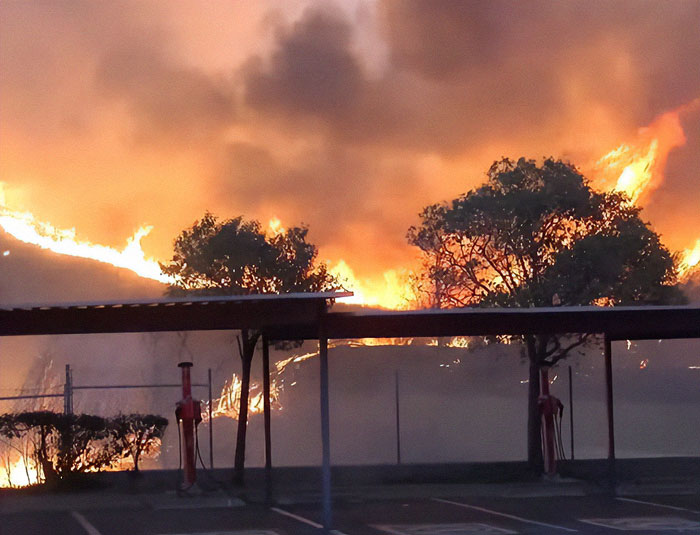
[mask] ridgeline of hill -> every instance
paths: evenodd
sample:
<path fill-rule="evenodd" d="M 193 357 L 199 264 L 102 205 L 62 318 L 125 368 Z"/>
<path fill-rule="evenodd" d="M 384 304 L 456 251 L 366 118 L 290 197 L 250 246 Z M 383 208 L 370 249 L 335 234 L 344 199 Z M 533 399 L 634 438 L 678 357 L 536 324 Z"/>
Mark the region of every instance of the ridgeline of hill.
<path fill-rule="evenodd" d="M 159 282 L 143 278 L 128 270 L 97 261 L 63 255 L 22 242 L 0 230 L 0 266 L 0 305 L 4 306 L 31 303 L 52 303 L 99 300 L 118 300 L 122 299 L 155 298 L 163 296 L 165 286 Z"/>

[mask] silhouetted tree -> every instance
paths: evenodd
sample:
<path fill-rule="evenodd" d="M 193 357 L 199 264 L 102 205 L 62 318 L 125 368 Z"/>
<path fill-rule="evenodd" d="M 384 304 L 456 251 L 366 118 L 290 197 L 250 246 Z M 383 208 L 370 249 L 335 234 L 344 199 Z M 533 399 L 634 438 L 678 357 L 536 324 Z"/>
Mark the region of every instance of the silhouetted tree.
<path fill-rule="evenodd" d="M 547 158 L 540 167 L 535 161 L 522 158 L 516 162 L 508 159 L 497 160 L 488 170 L 486 184 L 447 203 L 428 206 L 421 213 L 421 225 L 409 228 L 408 242 L 420 248 L 424 259 L 424 268 L 417 282 L 426 304 L 433 307 L 489 306 L 507 307 L 540 307 L 556 305 L 599 305 L 662 304 L 683 302 L 683 296 L 676 284 L 676 268 L 674 258 L 647 224 L 640 219 L 640 210 L 621 193 L 600 193 L 593 190 L 573 165 Z M 528 460 L 533 469 L 541 471 L 542 455 L 537 401 L 540 385 L 540 367 L 553 365 L 587 340 L 588 334 L 572 336 L 528 335 L 523 338 L 529 362 L 528 429 Z"/>
<path fill-rule="evenodd" d="M 294 227 L 278 232 L 266 233 L 257 220 L 245 220 L 241 217 L 220 221 L 212 214 L 206 213 L 202 219 L 181 233 L 174 242 L 174 255 L 170 262 L 161 266 L 164 273 L 174 276 L 176 281 L 168 290 L 169 295 L 229 295 L 328 291 L 342 288 L 336 278 L 329 273 L 324 263 L 316 263 L 317 248 L 306 241 L 308 231 L 307 227 Z M 243 478 L 251 367 L 256 345 L 261 334 L 258 330 L 243 329 L 240 336 L 239 351 L 242 364 L 241 390 L 234 470 L 236 480 L 241 482 Z"/>
<path fill-rule="evenodd" d="M 167 425 L 166 419 L 156 415 L 122 415 L 112 418 L 83 414 L 65 414 L 46 411 L 0 414 L 0 436 L 10 440 L 28 440 L 31 445 L 30 457 L 41 471 L 44 482 L 50 486 L 72 481 L 76 475 L 106 469 L 117 465 L 118 461 L 131 455 L 137 471 L 139 456 L 145 453 L 153 454 L 159 450 L 160 440 Z"/>
<path fill-rule="evenodd" d="M 168 419 L 157 415 L 139 414 L 122 414 L 110 419 L 108 424 L 115 439 L 119 444 L 122 458 L 131 456 L 134 466 L 134 472 L 139 472 L 139 460 L 144 455 L 151 455 L 160 450 L 161 440 L 168 424 Z"/>

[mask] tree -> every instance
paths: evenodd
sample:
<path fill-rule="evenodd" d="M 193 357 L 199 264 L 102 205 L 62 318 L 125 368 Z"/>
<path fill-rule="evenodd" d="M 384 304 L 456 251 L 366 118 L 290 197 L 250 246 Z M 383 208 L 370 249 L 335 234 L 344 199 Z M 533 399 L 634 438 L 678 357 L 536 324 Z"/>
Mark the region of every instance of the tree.
<path fill-rule="evenodd" d="M 174 276 L 176 282 L 167 289 L 170 295 L 196 294 L 201 295 L 227 295 L 329 291 L 342 288 L 336 278 L 329 273 L 324 263 L 316 263 L 317 248 L 306 241 L 308 228 L 301 226 L 266 234 L 257 220 L 245 220 L 241 217 L 220 221 L 212 214 L 206 213 L 203 218 L 181 233 L 174 242 L 174 255 L 169 263 L 161 266 L 164 273 Z M 242 483 L 244 466 L 251 365 L 260 331 L 243 329 L 239 339 L 239 353 L 242 364 L 241 390 L 234 470 L 236 480 Z"/>
<path fill-rule="evenodd" d="M 84 414 L 65 414 L 46 411 L 0 414 L 0 435 L 9 441 L 2 441 L 11 447 L 13 441 L 27 440 L 31 445 L 24 467 L 29 466 L 29 461 L 40 470 L 40 476 L 49 487 L 74 481 L 78 475 L 110 468 L 118 465 L 119 460 L 129 456 L 133 456 L 135 469 L 138 470 L 138 459 L 141 454 L 159 454 L 160 440 L 168 423 L 166 419 L 156 415 L 123 415 L 113 418 Z M 20 454 L 25 455 L 24 449 L 15 448 Z"/>
<path fill-rule="evenodd" d="M 142 456 L 152 455 L 159 452 L 161 441 L 168 423 L 167 419 L 157 415 L 139 414 L 122 414 L 110 419 L 108 424 L 116 442 L 119 444 L 122 457 L 132 456 L 134 472 L 139 472 L 139 461 Z"/>
<path fill-rule="evenodd" d="M 595 305 L 666 304 L 683 302 L 683 295 L 677 287 L 675 258 L 663 245 L 658 237 L 640 217 L 640 210 L 619 192 L 603 193 L 594 191 L 573 165 L 548 158 L 539 167 L 535 161 L 522 158 L 516 162 L 505 158 L 489 167 L 486 184 L 447 203 L 429 205 L 420 213 L 422 224 L 410 228 L 407 236 L 409 243 L 421 249 L 425 265 L 417 282 L 426 305 L 436 307 L 489 306 L 508 307 L 539 307 L 557 305 Z M 537 399 L 540 386 L 540 368 L 555 364 L 589 339 L 589 334 L 570 336 L 529 335 L 522 338 L 529 362 L 528 425 L 528 460 L 533 470 L 541 471 L 542 457 Z"/>

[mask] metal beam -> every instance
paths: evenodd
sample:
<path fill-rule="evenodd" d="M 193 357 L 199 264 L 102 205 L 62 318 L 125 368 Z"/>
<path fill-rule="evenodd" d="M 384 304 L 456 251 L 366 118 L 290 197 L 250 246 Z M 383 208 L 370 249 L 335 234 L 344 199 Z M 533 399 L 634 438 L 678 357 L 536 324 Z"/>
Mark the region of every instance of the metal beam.
<path fill-rule="evenodd" d="M 482 309 L 477 308 L 407 311 L 375 311 L 355 313 L 341 312 L 332 312 L 324 316 L 328 339 L 392 338 L 543 334 L 584 333 L 607 333 L 609 340 L 684 338 L 700 338 L 700 305 L 688 306 L 666 307 L 651 306 L 617 307 L 498 308 Z M 299 323 L 276 326 L 268 330 L 271 340 L 315 339 L 319 336 L 318 325 Z"/>
<path fill-rule="evenodd" d="M 605 377 L 606 391 L 606 403 L 608 431 L 608 477 L 611 488 L 614 489 L 616 484 L 616 459 L 615 450 L 614 427 L 613 387 L 612 366 L 612 357 L 611 340 L 606 334 L 604 340 Z"/>
<path fill-rule="evenodd" d="M 319 341 L 320 381 L 320 401 L 321 417 L 322 451 L 322 514 L 323 526 L 326 531 L 332 530 L 332 509 L 331 486 L 330 455 L 330 435 L 329 412 L 329 382 L 328 359 L 328 341 L 322 328 Z"/>
<path fill-rule="evenodd" d="M 271 422 L 270 391 L 269 343 L 267 336 L 263 334 L 262 341 L 263 392 L 264 425 L 265 447 L 265 473 L 266 501 L 271 504 L 272 494 L 272 476 L 271 471 L 272 467 Z"/>
<path fill-rule="evenodd" d="M 390 312 L 386 311 L 326 313 L 325 306 L 331 295 L 342 297 L 346 294 L 284 294 L 201 299 L 137 303 L 75 304 L 6 309 L 0 307 L 0 336 L 16 335 L 72 334 L 250 329 L 265 330 L 271 340 L 318 339 L 320 320 L 324 318 L 327 339 L 459 336 L 582 333 L 607 333 L 610 340 L 680 338 L 700 338 L 700 305 L 663 307 L 655 306 L 599 307 L 497 308 L 475 308 Z"/>
<path fill-rule="evenodd" d="M 201 300 L 123 304 L 51 306 L 27 308 L 0 309 L 0 336 L 20 335 L 81 334 L 207 330 L 256 329 L 263 330 L 268 327 L 295 324 L 314 325 L 318 324 L 320 311 L 319 303 L 326 304 L 328 297 L 318 297 L 326 294 L 310 294 L 305 299 L 298 294 L 261 296 L 256 299 L 239 300 L 235 298 L 206 301 Z"/>

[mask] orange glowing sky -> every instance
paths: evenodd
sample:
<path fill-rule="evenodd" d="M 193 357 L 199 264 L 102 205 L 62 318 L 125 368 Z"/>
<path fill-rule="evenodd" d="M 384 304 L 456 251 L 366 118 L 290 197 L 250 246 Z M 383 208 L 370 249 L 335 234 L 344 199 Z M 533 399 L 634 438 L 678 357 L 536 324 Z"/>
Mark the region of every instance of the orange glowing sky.
<path fill-rule="evenodd" d="M 651 158 L 649 183 L 639 197 L 644 213 L 672 250 L 691 249 L 700 235 L 700 68 L 700 4 L 697 0 L 590 2 L 435 2 L 402 0 L 207 2 L 1 2 L 0 7 L 0 174 L 6 206 L 62 228 L 75 228 L 77 237 L 120 249 L 139 227 L 150 224 L 154 229 L 141 241 L 147 256 L 164 260 L 170 257 L 173 237 L 209 210 L 225 218 L 241 214 L 266 222 L 276 216 L 285 225 L 307 223 L 322 258 L 334 266 L 342 262 L 370 287 L 401 279 L 415 261 L 415 252 L 406 244 L 405 233 L 424 205 L 452 198 L 481 183 L 491 162 L 501 157 L 562 157 L 576 164 L 601 187 L 611 187 L 629 164 Z M 602 158 L 618 148 L 617 169 Z"/>

